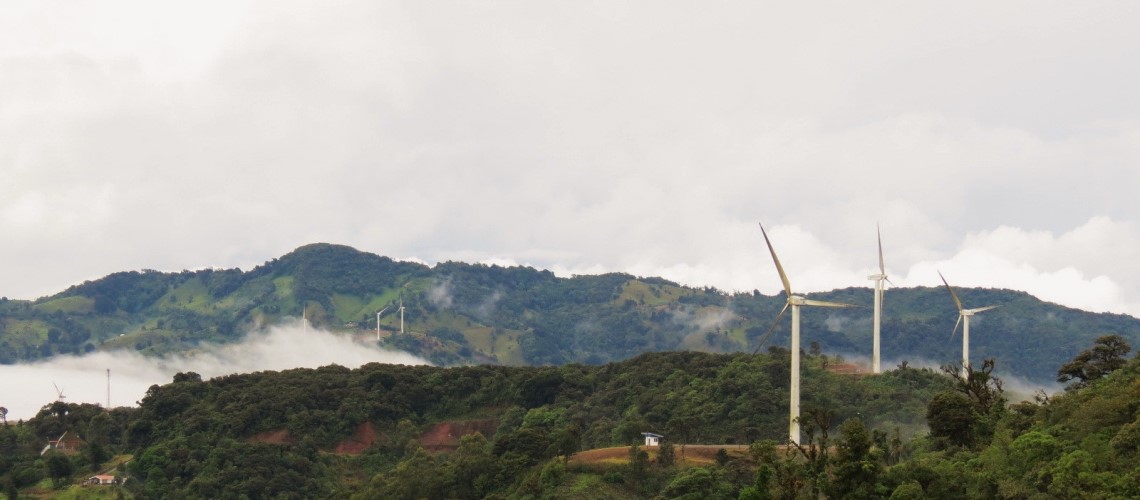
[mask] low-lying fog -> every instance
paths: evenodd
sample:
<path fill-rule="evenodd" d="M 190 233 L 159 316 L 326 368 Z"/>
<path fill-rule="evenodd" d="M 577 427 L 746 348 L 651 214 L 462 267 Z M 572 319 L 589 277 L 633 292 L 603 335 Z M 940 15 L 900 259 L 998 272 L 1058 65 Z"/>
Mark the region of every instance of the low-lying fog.
<path fill-rule="evenodd" d="M 62 389 L 66 402 L 107 405 L 107 369 L 111 370 L 110 406 L 135 406 L 151 385 L 170 383 L 175 373 L 194 371 L 206 379 L 229 374 L 304 367 L 312 368 L 333 364 L 354 368 L 373 362 L 412 365 L 429 364 L 425 360 L 404 352 L 384 350 L 374 344 L 354 341 L 351 337 L 309 328 L 305 330 L 299 322 L 271 328 L 264 332 L 248 334 L 239 344 L 204 345 L 193 354 L 162 357 L 148 357 L 132 351 L 97 352 L 81 356 L 61 356 L 34 363 L 0 366 L 0 406 L 9 409 L 7 420 L 28 419 L 56 399 L 55 385 Z"/>

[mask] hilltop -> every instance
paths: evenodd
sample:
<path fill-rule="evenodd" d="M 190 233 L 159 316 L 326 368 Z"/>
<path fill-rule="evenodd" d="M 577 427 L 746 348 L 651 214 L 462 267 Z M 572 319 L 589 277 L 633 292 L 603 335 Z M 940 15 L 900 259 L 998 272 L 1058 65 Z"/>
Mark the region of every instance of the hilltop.
<path fill-rule="evenodd" d="M 749 352 L 770 347 L 756 344 L 785 301 L 782 294 L 728 293 L 712 288 L 686 287 L 664 279 L 617 273 L 562 278 L 534 268 L 446 262 L 433 266 L 397 261 L 342 245 L 310 244 L 249 270 L 228 269 L 170 272 L 147 270 L 115 273 L 34 301 L 0 301 L 0 364 L 30 361 L 62 353 L 81 353 L 101 349 L 128 349 L 155 355 L 191 351 L 204 342 L 221 343 L 239 340 L 246 332 L 302 316 L 315 327 L 365 338 L 376 338 L 378 311 L 386 310 L 378 325 L 384 345 L 411 352 L 442 365 L 485 364 L 516 365 L 601 364 L 655 351 Z M 1044 384 L 1054 381 L 1055 369 L 1103 334 L 1118 334 L 1140 345 L 1140 320 L 1126 315 L 1086 312 L 1046 302 L 1019 291 L 963 288 L 957 292 L 967 304 L 999 304 L 1003 307 L 972 319 L 971 353 L 973 362 L 996 357 L 1003 372 Z M 960 358 L 960 338 L 950 338 L 957 312 L 944 288 L 891 288 L 886 293 L 883 328 L 883 356 L 886 363 L 953 363 Z M 809 296 L 867 306 L 849 310 L 806 310 L 803 315 L 803 348 L 841 354 L 848 358 L 869 357 L 871 341 L 871 289 L 849 288 Z M 787 347 L 787 318 L 769 343 Z M 402 303 L 405 334 L 399 334 Z"/>

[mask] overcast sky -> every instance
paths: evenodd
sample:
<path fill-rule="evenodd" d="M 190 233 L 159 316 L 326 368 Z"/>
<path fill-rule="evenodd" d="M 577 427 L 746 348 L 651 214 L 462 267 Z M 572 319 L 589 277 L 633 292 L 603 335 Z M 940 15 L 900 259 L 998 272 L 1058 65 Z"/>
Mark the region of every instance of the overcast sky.
<path fill-rule="evenodd" d="M 940 269 L 954 285 L 1011 288 L 1082 309 L 1140 314 L 1140 19 L 1136 2 L 505 2 L 205 2 L 0 0 L 0 295 L 29 300 L 120 270 L 252 267 L 310 242 L 332 242 L 400 259 L 523 264 L 567 274 L 621 271 L 721 289 L 775 293 L 780 287 L 757 224 L 763 221 L 797 292 L 870 285 L 865 277 L 876 267 L 875 226 L 880 223 L 888 272 L 897 286 L 936 285 Z"/>

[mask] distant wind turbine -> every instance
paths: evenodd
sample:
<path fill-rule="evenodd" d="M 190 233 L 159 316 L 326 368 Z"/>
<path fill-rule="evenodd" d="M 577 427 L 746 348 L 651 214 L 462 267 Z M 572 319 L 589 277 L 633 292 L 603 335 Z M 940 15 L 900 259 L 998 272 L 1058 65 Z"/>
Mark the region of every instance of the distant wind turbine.
<path fill-rule="evenodd" d="M 400 305 L 398 310 L 400 314 L 400 333 L 403 334 L 405 333 L 404 328 L 404 313 L 405 309 L 401 297 L 400 301 Z"/>
<path fill-rule="evenodd" d="M 377 333 L 377 339 L 379 342 L 380 338 L 380 318 L 383 312 L 384 312 L 388 309 L 388 305 L 381 310 L 377 313 L 377 327 L 376 325 Z"/>
<path fill-rule="evenodd" d="M 890 282 L 885 272 L 883 253 L 881 239 L 881 232 L 877 226 L 879 267 L 879 274 L 869 275 L 868 279 L 875 282 L 874 295 L 873 338 L 873 346 L 872 367 L 873 373 L 877 374 L 881 373 L 880 360 L 880 353 L 881 345 L 880 336 L 882 309 L 882 305 L 884 289 L 883 281 Z"/>
<path fill-rule="evenodd" d="M 778 259 L 761 223 L 761 229 L 786 293 L 787 301 L 784 307 L 777 316 L 768 330 L 761 339 L 759 345 L 763 345 L 764 341 L 775 328 L 786 311 L 791 308 L 792 312 L 791 321 L 791 372 L 789 434 L 789 441 L 798 444 L 800 440 L 800 428 L 799 424 L 800 404 L 800 306 L 808 306 L 838 308 L 856 307 L 850 304 L 813 300 L 793 294 L 790 283 Z"/>
<path fill-rule="evenodd" d="M 1000 307 L 995 305 L 978 308 L 968 309 L 964 308 L 961 302 L 953 289 L 939 271 L 938 273 L 940 277 L 949 291 L 959 311 L 959 316 L 952 333 L 951 338 L 957 333 L 958 325 L 962 323 L 963 329 L 962 370 L 962 374 L 963 380 L 967 378 L 970 370 L 969 353 L 969 347 L 970 319 L 974 314 Z"/>
<path fill-rule="evenodd" d="M 66 397 L 63 392 L 63 389 L 56 385 L 53 380 L 52 384 L 57 393 L 57 401 L 63 401 Z"/>

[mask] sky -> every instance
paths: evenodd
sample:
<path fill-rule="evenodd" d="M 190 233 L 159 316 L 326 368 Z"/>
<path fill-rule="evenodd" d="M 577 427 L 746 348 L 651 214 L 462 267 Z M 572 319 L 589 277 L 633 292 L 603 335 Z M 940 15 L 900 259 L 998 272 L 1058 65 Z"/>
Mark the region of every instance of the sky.
<path fill-rule="evenodd" d="M 877 266 L 876 226 L 880 227 L 887 272 L 895 286 L 939 286 L 938 270 L 955 286 L 1013 288 L 1068 307 L 1140 315 L 1140 109 L 1140 5 L 1133 2 L 867 2 L 201 1 L 197 2 L 0 0 L 0 296 L 32 300 L 117 271 L 253 267 L 305 244 L 327 241 L 398 259 L 528 265 L 566 275 L 619 271 L 730 291 L 778 292 L 781 287 L 757 224 L 763 222 L 797 293 L 865 285 Z"/>

